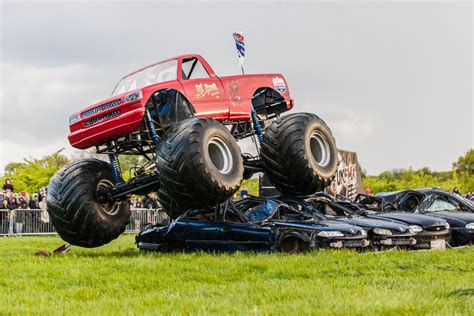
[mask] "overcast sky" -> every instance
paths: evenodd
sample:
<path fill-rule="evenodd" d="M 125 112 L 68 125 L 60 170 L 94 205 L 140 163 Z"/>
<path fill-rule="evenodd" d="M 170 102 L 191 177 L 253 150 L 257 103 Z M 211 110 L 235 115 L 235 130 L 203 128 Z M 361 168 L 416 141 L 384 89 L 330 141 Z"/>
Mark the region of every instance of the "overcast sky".
<path fill-rule="evenodd" d="M 246 36 L 246 72 L 251 73 L 281 72 L 286 77 L 298 111 L 314 112 L 323 118 L 331 127 L 339 148 L 356 151 L 362 166 L 371 174 L 395 168 L 428 167 L 434 170 L 449 170 L 453 161 L 473 146 L 473 10 L 471 2 L 354 2 L 348 1 L 305 3 L 281 2 L 243 3 L 236 1 L 224 3 L 114 3 L 84 2 L 80 3 L 24 2 L 1 2 L 1 50 L 0 175 L 7 163 L 28 157 L 39 158 L 63 147 L 73 152 L 67 141 L 68 118 L 71 113 L 109 96 L 119 78 L 137 68 L 168 57 L 185 53 L 200 53 L 207 59 L 217 73 L 222 75 L 237 74 L 239 70 L 232 35 L 232 31 L 243 31 Z"/>

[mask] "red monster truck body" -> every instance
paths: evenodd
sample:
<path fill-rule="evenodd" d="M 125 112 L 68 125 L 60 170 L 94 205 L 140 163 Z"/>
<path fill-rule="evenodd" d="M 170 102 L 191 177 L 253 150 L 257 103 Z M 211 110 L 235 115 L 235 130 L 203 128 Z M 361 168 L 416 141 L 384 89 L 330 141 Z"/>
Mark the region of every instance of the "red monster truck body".
<path fill-rule="evenodd" d="M 168 81 L 152 83 L 145 86 L 118 94 L 88 107 L 72 116 L 73 121 L 70 127 L 69 141 L 72 146 L 81 149 L 102 144 L 119 137 L 137 131 L 144 117 L 146 104 L 151 95 L 157 91 L 165 89 L 172 89 L 182 93 L 193 106 L 198 117 L 206 117 L 225 122 L 249 121 L 251 117 L 252 101 L 256 92 L 263 88 L 270 88 L 279 92 L 286 103 L 286 108 L 279 108 L 280 112 L 291 109 L 293 104 L 286 82 L 282 74 L 241 75 L 218 77 L 208 63 L 199 55 L 183 55 L 150 65 L 124 77 L 122 80 L 160 64 L 170 64 L 170 69 L 174 68 L 172 64 L 176 64 L 176 74 L 169 74 L 176 77 Z M 192 79 L 184 78 L 183 61 L 197 60 L 204 67 L 203 77 Z M 124 98 L 139 91 L 142 93 L 142 98 L 126 102 Z"/>
<path fill-rule="evenodd" d="M 48 211 L 54 226 L 62 238 L 72 244 L 87 247 L 97 247 L 117 238 L 124 230 L 130 218 L 130 195 L 157 192 L 158 200 L 170 217 L 176 218 L 188 210 L 215 206 L 228 200 L 239 188 L 242 180 L 258 172 L 265 172 L 276 188 L 286 194 L 307 195 L 323 189 L 329 184 L 337 169 L 337 149 L 331 131 L 318 116 L 308 113 L 299 113 L 279 116 L 294 107 L 285 78 L 280 74 L 244 75 L 218 77 L 209 65 L 201 56 L 193 54 L 180 56 L 150 65 L 122 78 L 109 98 L 72 115 L 69 120 L 70 132 L 68 138 L 72 146 L 83 149 L 95 146 L 97 154 L 108 154 L 109 163 L 95 159 L 76 161 L 58 171 L 51 179 L 48 189 Z M 129 181 L 123 180 L 118 159 L 119 155 L 136 155 L 141 157 L 131 169 Z M 236 141 L 246 138 L 253 139 L 257 154 L 242 153 Z"/>

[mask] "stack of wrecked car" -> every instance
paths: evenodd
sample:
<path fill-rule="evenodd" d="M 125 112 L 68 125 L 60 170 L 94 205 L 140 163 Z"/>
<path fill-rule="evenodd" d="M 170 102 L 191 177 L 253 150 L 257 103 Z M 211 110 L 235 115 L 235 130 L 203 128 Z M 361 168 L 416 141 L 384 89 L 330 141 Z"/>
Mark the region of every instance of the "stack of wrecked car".
<path fill-rule="evenodd" d="M 456 194 L 437 188 L 422 188 L 424 189 L 407 190 L 392 192 L 387 192 L 376 194 L 373 198 L 379 202 L 373 204 L 371 208 L 380 212 L 390 212 L 395 209 L 403 212 L 428 216 L 446 221 L 450 225 L 451 231 L 451 236 L 449 243 L 453 246 L 459 246 L 469 244 L 474 242 L 474 208 L 471 202 L 463 198 Z M 365 205 L 369 204 L 371 197 L 366 200 L 359 198 Z"/>
<path fill-rule="evenodd" d="M 379 219 L 370 218 L 365 215 L 365 211 L 358 208 L 348 207 L 339 202 L 330 195 L 323 193 L 319 193 L 302 199 L 289 196 L 280 197 L 281 200 L 291 205 L 297 205 L 299 209 L 303 210 L 315 216 L 319 216 L 323 215 L 327 218 L 335 221 L 357 226 L 363 228 L 367 233 L 371 242 L 372 247 L 376 250 L 386 249 L 396 247 L 404 249 L 413 249 L 416 244 L 416 232 L 411 226 L 401 222 L 396 222 Z"/>
<path fill-rule="evenodd" d="M 137 245 L 140 249 L 168 251 L 179 250 L 190 251 L 194 250 L 215 251 L 245 251 L 302 253 L 319 249 L 334 249 L 349 248 L 362 250 L 368 247 L 370 243 L 365 230 L 359 227 L 339 222 L 330 221 L 323 217 L 314 217 L 277 200 L 250 197 L 235 204 L 229 203 L 212 208 L 193 210 L 187 212 L 166 226 L 152 225 L 143 228 L 136 238 Z"/>

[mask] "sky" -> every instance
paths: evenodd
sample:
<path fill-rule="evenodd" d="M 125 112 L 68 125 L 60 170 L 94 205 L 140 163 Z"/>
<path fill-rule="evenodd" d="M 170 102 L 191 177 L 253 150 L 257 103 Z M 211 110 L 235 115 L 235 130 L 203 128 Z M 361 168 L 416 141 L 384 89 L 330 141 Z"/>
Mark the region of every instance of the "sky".
<path fill-rule="evenodd" d="M 245 73 L 283 73 L 287 81 L 296 105 L 294 111 L 313 112 L 325 120 L 332 130 L 339 148 L 357 152 L 360 164 L 370 175 L 391 169 L 428 167 L 433 170 L 450 170 L 454 161 L 473 146 L 473 2 L 409 2 L 338 1 L 328 2 L 263 2 L 257 3 L 237 1 L 217 2 L 71 2 L 15 2 L 1 1 L 0 7 L 0 175 L 7 163 L 28 158 L 39 158 L 65 147 L 67 155 L 76 153 L 67 140 L 69 115 L 110 95 L 114 86 L 123 75 L 153 62 L 184 53 L 198 53 L 207 59 L 218 75 L 238 74 L 240 70 L 232 36 L 233 31 L 242 31 L 246 37 Z"/>

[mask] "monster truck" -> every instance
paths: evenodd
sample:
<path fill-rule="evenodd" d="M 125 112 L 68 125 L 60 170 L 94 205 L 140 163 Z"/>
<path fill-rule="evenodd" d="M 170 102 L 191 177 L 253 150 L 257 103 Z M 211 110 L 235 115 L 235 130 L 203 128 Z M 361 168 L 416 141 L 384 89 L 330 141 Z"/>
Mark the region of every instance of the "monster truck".
<path fill-rule="evenodd" d="M 123 77 L 116 86 L 111 97 L 71 115 L 69 121 L 69 142 L 74 148 L 84 149 L 95 147 L 96 153 L 108 155 L 108 162 L 95 159 L 87 159 L 73 162 L 57 172 L 50 181 L 48 189 L 48 209 L 52 222 L 60 236 L 69 243 L 85 247 L 96 247 L 107 243 L 116 238 L 124 231 L 130 216 L 130 195 L 156 192 L 161 205 L 171 218 L 176 218 L 188 209 L 207 207 L 226 201 L 237 191 L 243 178 L 249 178 L 256 172 L 265 172 L 278 190 L 286 194 L 305 195 L 321 190 L 331 182 L 338 163 L 335 141 L 328 126 L 316 114 L 300 113 L 279 116 L 294 107 L 285 78 L 280 74 L 258 74 L 218 77 L 208 63 L 198 54 L 180 56 L 150 65 Z M 145 162 L 135 166 L 130 180 L 124 182 L 118 159 L 118 155 L 141 155 Z M 248 138 L 254 141 L 257 154 L 242 153 L 236 142 Z"/>

